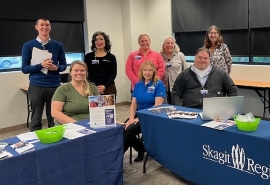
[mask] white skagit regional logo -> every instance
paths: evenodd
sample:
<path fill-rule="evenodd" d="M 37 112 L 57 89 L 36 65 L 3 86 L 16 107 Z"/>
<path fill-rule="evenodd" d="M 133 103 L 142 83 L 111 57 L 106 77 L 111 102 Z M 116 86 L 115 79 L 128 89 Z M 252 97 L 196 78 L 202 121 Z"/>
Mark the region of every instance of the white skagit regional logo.
<path fill-rule="evenodd" d="M 247 157 L 246 156 L 244 149 L 239 147 L 238 143 L 237 146 L 233 145 L 230 154 L 226 151 L 222 152 L 214 150 L 211 149 L 210 145 L 203 145 L 203 158 L 223 165 L 224 164 L 229 167 L 253 175 L 260 175 L 262 179 L 268 180 L 270 177 L 270 168 L 269 164 L 268 166 L 261 165 L 257 163 L 252 159 Z"/>

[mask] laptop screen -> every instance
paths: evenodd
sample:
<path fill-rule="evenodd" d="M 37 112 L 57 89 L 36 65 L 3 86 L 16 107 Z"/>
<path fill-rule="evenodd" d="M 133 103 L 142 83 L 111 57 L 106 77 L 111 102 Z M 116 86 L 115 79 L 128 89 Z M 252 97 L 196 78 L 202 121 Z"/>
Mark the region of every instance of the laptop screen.
<path fill-rule="evenodd" d="M 203 115 L 202 119 L 205 120 L 224 119 L 232 119 L 233 117 L 233 115 L 242 114 L 243 103 L 244 97 L 242 96 L 233 96 L 231 97 L 220 97 L 204 98 L 203 101 Z"/>

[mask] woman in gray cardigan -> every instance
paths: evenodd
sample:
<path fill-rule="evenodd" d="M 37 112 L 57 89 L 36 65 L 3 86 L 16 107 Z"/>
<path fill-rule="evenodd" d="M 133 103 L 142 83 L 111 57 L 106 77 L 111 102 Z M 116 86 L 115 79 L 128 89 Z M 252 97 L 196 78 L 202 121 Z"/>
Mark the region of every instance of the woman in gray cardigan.
<path fill-rule="evenodd" d="M 165 63 L 165 74 L 162 80 L 166 87 L 167 95 L 167 103 L 171 105 L 171 94 L 174 83 L 176 78 L 183 70 L 187 68 L 186 63 L 185 55 L 181 52 L 179 47 L 176 43 L 175 39 L 171 36 L 167 36 L 164 40 L 160 54 L 161 54 Z"/>

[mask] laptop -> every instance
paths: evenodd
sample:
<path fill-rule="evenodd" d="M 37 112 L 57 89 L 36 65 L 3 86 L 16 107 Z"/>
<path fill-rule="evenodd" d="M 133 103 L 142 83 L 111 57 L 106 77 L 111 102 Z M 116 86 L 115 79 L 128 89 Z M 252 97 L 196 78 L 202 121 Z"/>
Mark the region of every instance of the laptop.
<path fill-rule="evenodd" d="M 204 98 L 203 101 L 203 113 L 201 116 L 203 121 L 204 120 L 225 119 L 227 120 L 233 118 L 233 115 L 242 114 L 242 112 L 244 97 L 242 96 L 233 96 L 229 97 L 220 97 Z"/>

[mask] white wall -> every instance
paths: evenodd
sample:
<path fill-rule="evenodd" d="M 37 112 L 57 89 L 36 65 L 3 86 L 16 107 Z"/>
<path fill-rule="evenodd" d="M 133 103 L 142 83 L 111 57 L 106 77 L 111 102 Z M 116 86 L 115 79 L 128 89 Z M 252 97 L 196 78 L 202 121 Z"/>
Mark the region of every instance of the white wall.
<path fill-rule="evenodd" d="M 161 46 L 166 36 L 172 36 L 172 28 L 171 21 L 172 23 L 171 14 L 171 0 L 146 0 L 147 19 L 148 32 L 151 38 L 151 49 L 156 51 L 160 51 L 161 50 Z"/>
<path fill-rule="evenodd" d="M 1 86 L 0 95 L 1 100 L 0 107 L 0 117 L 1 119 L 0 124 L 0 128 L 3 128 L 20 124 L 25 123 L 26 123 L 27 113 L 27 107 L 26 94 L 23 93 L 20 89 L 20 87 L 27 86 L 28 86 L 28 76 L 23 74 L 22 72 L 9 72 L 5 73 L 0 73 L 0 88 Z"/>
<path fill-rule="evenodd" d="M 89 47 L 88 43 L 91 43 L 91 37 L 94 32 L 100 30 L 105 32 L 109 35 L 112 42 L 112 53 L 116 55 L 118 66 L 118 72 L 116 80 L 116 84 L 118 92 L 117 98 L 117 102 L 130 101 L 130 83 L 125 74 L 125 62 L 129 53 L 139 48 L 137 41 L 139 34 L 146 33 L 151 37 L 151 48 L 156 51 L 160 50 L 163 39 L 167 36 L 172 34 L 171 17 L 171 0 L 85 0 L 86 10 L 86 26 L 85 31 L 87 35 L 86 40 L 87 47 L 85 51 L 89 51 Z M 18 89 L 28 85 L 28 75 L 25 75 L 20 72 L 10 72 L 8 73 L 0 73 L 0 96 L 1 100 L 0 107 L 0 128 L 4 128 L 25 123 L 27 115 L 26 95 Z M 255 66 L 233 65 L 232 70 L 231 77 L 237 79 L 259 81 L 269 81 L 270 77 L 270 66 Z M 244 112 L 252 112 L 257 115 L 262 115 L 262 109 L 263 105 L 255 92 L 251 90 L 246 90 L 240 89 L 239 94 L 245 96 L 245 101 Z"/>

